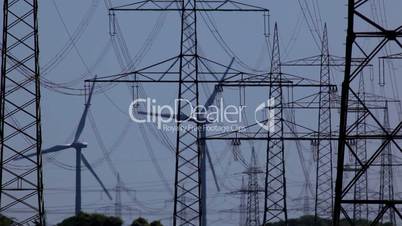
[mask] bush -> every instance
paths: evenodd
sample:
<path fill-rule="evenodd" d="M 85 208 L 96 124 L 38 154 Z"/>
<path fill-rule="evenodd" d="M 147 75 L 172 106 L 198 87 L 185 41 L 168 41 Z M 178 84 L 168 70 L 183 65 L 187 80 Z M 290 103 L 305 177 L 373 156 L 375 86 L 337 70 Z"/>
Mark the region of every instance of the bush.
<path fill-rule="evenodd" d="M 74 216 L 66 219 L 61 222 L 61 223 L 57 224 L 57 226 L 120 226 L 124 223 L 123 222 L 120 218 L 114 217 L 110 217 L 100 214 L 93 214 L 81 213 L 77 216 Z"/>
<path fill-rule="evenodd" d="M 0 226 L 11 226 L 13 224 L 13 220 L 5 216 L 1 215 L 0 216 Z"/>
<path fill-rule="evenodd" d="M 146 219 L 140 217 L 140 218 L 135 219 L 131 225 L 132 226 L 150 226 L 150 225 Z"/>
<path fill-rule="evenodd" d="M 154 221 L 149 225 L 152 226 L 163 226 L 160 221 Z"/>
<path fill-rule="evenodd" d="M 288 222 L 288 226 L 309 226 L 314 225 L 314 216 L 302 216 L 302 217 L 294 219 L 289 219 Z M 319 218 L 317 224 L 317 226 L 331 226 L 332 224 L 331 220 L 327 219 Z M 371 222 L 366 220 L 357 220 L 356 222 L 356 226 L 366 226 L 371 224 Z M 285 226 L 285 223 L 281 221 L 282 222 L 278 222 L 265 224 L 265 226 Z M 347 221 L 343 219 L 340 223 L 341 226 L 350 226 L 350 225 Z M 389 223 L 386 223 L 382 224 L 378 224 L 378 226 L 391 226 L 391 224 Z"/>

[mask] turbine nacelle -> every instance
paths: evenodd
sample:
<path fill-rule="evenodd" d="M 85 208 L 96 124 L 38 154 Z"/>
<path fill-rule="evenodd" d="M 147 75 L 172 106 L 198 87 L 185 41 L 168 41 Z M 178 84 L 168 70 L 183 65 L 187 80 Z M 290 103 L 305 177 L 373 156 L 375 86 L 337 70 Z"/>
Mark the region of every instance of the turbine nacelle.
<path fill-rule="evenodd" d="M 88 147 L 88 143 L 84 142 L 75 142 L 69 145 L 72 146 L 70 147 L 77 149 L 81 149 L 86 148 Z"/>

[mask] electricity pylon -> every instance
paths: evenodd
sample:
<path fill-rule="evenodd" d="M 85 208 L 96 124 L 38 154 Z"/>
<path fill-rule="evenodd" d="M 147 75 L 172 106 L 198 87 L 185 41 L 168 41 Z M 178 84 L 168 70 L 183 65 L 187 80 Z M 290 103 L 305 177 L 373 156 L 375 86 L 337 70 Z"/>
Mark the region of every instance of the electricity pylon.
<path fill-rule="evenodd" d="M 327 86 L 320 86 L 319 107 L 318 137 L 317 142 L 312 142 L 316 147 L 317 164 L 316 171 L 316 186 L 315 209 L 315 225 L 317 223 L 318 218 L 326 218 L 330 219 L 332 217 L 333 205 L 333 162 L 332 141 L 329 139 L 332 135 L 331 110 L 331 88 Z M 323 85 L 327 85 L 331 84 L 330 65 L 330 59 L 327 27 L 325 24 L 322 41 L 320 75 L 320 83 Z"/>
<path fill-rule="evenodd" d="M 121 197 L 122 187 L 123 187 L 121 181 L 120 176 L 121 175 L 117 174 L 117 181 L 115 189 L 115 205 L 114 203 L 115 209 L 115 216 L 122 218 L 122 201 Z"/>
<path fill-rule="evenodd" d="M 391 145 L 388 145 L 385 150 L 381 155 L 380 177 L 379 200 L 395 200 L 394 188 L 394 184 L 393 161 L 393 156 L 392 149 Z M 389 214 L 383 216 L 380 223 L 384 223 L 388 222 L 392 225 L 396 225 L 396 217 L 394 209 L 390 209 Z M 384 110 L 384 126 L 389 132 L 390 130 L 389 111 L 388 107 L 388 103 L 386 103 L 386 107 Z M 381 204 L 379 206 L 379 212 L 385 206 Z"/>
<path fill-rule="evenodd" d="M 273 223 L 277 221 L 283 221 L 287 224 L 286 188 L 285 166 L 284 153 L 284 140 L 282 139 L 284 136 L 283 97 L 283 93 L 282 86 L 269 86 L 269 99 L 271 103 L 268 107 L 269 112 L 274 112 L 269 122 L 272 126 L 268 131 L 267 159 L 266 164 L 265 199 L 265 205 L 263 224 L 269 223 Z M 278 27 L 276 23 L 275 26 L 273 36 L 272 56 L 271 63 L 271 71 L 268 79 L 272 82 L 276 81 L 281 82 L 282 78 L 279 41 Z"/>
<path fill-rule="evenodd" d="M 354 187 L 353 195 L 355 200 L 368 200 L 368 176 L 366 171 L 359 179 L 356 183 Z M 359 161 L 366 162 L 367 160 L 367 140 L 363 139 L 358 139 L 356 140 L 350 140 L 353 142 L 350 144 L 355 146 L 356 154 L 359 160 L 358 162 L 357 158 L 353 161 L 354 166 L 353 170 L 356 170 L 359 166 L 359 162 Z M 364 117 L 365 112 L 361 106 L 357 106 L 357 110 L 355 110 L 356 117 L 356 121 L 361 121 L 356 125 L 355 132 L 356 135 L 363 135 L 367 134 L 367 123 Z M 353 220 L 355 223 L 360 220 L 364 219 L 368 219 L 369 210 L 367 204 L 363 204 L 355 203 L 353 206 Z M 364 75 L 362 74 L 359 79 L 359 86 L 357 94 L 362 101 L 366 103 L 366 97 L 365 88 Z"/>
<path fill-rule="evenodd" d="M 45 225 L 45 215 L 44 208 L 41 146 L 42 142 L 41 127 L 40 92 L 39 51 L 38 28 L 38 0 L 4 0 L 3 17 L 3 33 L 0 102 L 1 100 L 0 113 L 1 167 L 0 178 L 1 183 L 0 192 L 0 213 L 14 219 L 17 225 Z M 31 157 L 26 156 L 30 152 L 36 153 Z M 19 162 L 13 161 L 21 157 Z"/>
<path fill-rule="evenodd" d="M 358 1 L 356 0 L 348 0 L 348 23 L 346 43 L 345 70 L 345 74 L 342 87 L 339 136 L 338 145 L 337 177 L 335 188 L 335 198 L 333 224 L 335 226 L 339 226 L 341 217 L 341 213 L 350 225 L 355 225 L 347 210 L 347 206 L 355 205 L 382 206 L 380 210 L 371 225 L 376 225 L 385 213 L 391 209 L 401 217 L 398 206 L 402 204 L 402 200 L 392 200 L 387 197 L 382 200 L 368 199 L 355 199 L 353 196 L 353 189 L 359 181 L 372 168 L 374 164 L 389 145 L 393 145 L 401 151 L 399 144 L 402 138 L 400 131 L 402 127 L 402 122 L 396 122 L 387 129 L 374 113 L 372 107 L 364 102 L 355 90 L 359 85 L 357 79 L 369 63 L 377 57 L 381 50 L 385 49 L 388 43 L 394 43 L 398 48 L 402 48 L 401 40 L 402 36 L 402 26 L 396 26 L 396 28 L 389 28 L 384 24 L 377 23 L 375 19 L 370 17 L 370 12 L 367 12 L 367 6 L 375 1 L 369 0 Z M 345 155 L 348 151 L 353 156 L 358 164 L 354 175 L 350 178 L 344 177 L 345 173 Z M 365 161 L 359 157 L 358 152 L 355 145 L 350 145 L 349 141 L 359 142 L 370 139 L 370 150 Z M 354 134 L 356 128 L 362 120 L 365 120 L 381 131 L 368 134 Z M 356 120 L 351 117 L 353 113 L 348 110 L 351 99 L 356 99 L 363 112 L 362 116 Z M 360 57 L 364 60 L 356 66 L 351 65 L 353 57 Z M 395 2 L 392 1 L 386 1 L 386 7 Z"/>
<path fill-rule="evenodd" d="M 205 226 L 207 222 L 202 198 L 202 188 L 203 178 L 201 173 L 203 154 L 201 136 L 203 124 L 199 117 L 194 120 L 184 120 L 183 115 L 188 115 L 191 106 L 199 106 L 199 83 L 219 83 L 222 76 L 227 71 L 233 75 L 229 78 L 236 82 L 245 77 L 252 78 L 256 77 L 245 73 L 234 73 L 234 69 L 200 56 L 198 51 L 197 20 L 197 15 L 201 12 L 262 12 L 267 13 L 267 9 L 253 6 L 229 0 L 213 1 L 208 2 L 195 0 L 173 0 L 167 1 L 147 0 L 136 3 L 128 4 L 110 9 L 112 16 L 117 11 L 171 11 L 180 13 L 181 28 L 180 37 L 180 51 L 179 55 L 141 69 L 121 75 L 110 76 L 92 80 L 91 82 L 116 82 L 139 83 L 143 82 L 170 83 L 178 86 L 178 100 L 187 100 L 178 104 L 177 120 L 176 149 L 175 191 L 174 204 L 173 225 L 201 225 Z M 209 81 L 203 80 L 200 74 L 203 69 L 203 75 L 213 75 L 214 78 L 208 77 Z M 212 65 L 221 69 L 217 71 L 206 66 Z M 200 116 L 200 109 L 196 108 L 194 115 Z"/>
<path fill-rule="evenodd" d="M 261 190 L 259 186 L 258 179 L 259 174 L 262 174 L 263 172 L 258 166 L 257 159 L 254 147 L 253 148 L 251 153 L 251 157 L 250 164 L 246 172 L 245 172 L 248 176 L 248 187 L 246 192 L 247 194 L 247 203 L 246 226 L 260 226 L 260 217 L 259 194 Z"/>
<path fill-rule="evenodd" d="M 240 214 L 239 219 L 239 226 L 245 226 L 246 218 L 247 205 L 246 200 L 246 194 L 245 192 L 241 192 L 240 196 L 240 200 L 239 213 Z M 242 178 L 242 181 L 241 190 L 247 190 L 247 186 L 244 179 L 244 175 Z"/>

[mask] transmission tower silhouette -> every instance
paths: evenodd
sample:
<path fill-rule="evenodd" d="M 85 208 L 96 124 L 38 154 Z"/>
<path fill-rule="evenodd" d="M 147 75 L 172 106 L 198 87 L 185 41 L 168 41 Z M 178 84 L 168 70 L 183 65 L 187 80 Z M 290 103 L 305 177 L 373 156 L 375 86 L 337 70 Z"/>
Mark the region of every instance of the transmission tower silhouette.
<path fill-rule="evenodd" d="M 315 223 L 317 224 L 318 218 L 331 218 L 333 210 L 333 160 L 332 141 L 328 138 L 332 137 L 331 99 L 332 93 L 331 87 L 323 86 L 320 89 L 319 111 L 318 134 L 317 133 L 318 138 L 316 142 L 312 142 L 315 148 L 317 158 L 316 163 L 316 181 L 315 214 Z M 327 84 L 327 85 L 331 84 L 330 63 L 331 65 L 330 58 L 328 38 L 327 27 L 325 23 L 322 41 L 320 75 L 320 83 L 323 85 Z M 321 139 L 326 138 L 328 139 Z"/>
<path fill-rule="evenodd" d="M 284 117 L 283 116 L 283 105 L 282 86 L 269 86 L 269 100 L 274 103 L 269 106 L 269 110 L 274 112 L 273 117 L 269 119 L 273 121 L 273 127 L 268 132 L 268 142 L 267 151 L 266 172 L 265 195 L 265 207 L 263 224 L 276 222 L 277 221 L 282 221 L 287 222 L 286 190 L 285 164 L 284 155 L 284 140 L 282 139 L 284 135 L 283 130 Z M 273 36 L 273 42 L 272 51 L 270 81 L 273 82 L 277 81 L 280 83 L 282 79 L 278 27 L 277 24 L 275 24 Z"/>
<path fill-rule="evenodd" d="M 379 200 L 395 200 L 394 187 L 393 159 L 392 146 L 388 145 L 385 150 L 380 157 L 381 162 L 380 173 L 380 177 Z M 383 223 L 389 222 L 392 225 L 397 225 L 396 220 L 396 215 L 394 210 L 390 209 L 388 214 L 384 214 L 384 215 L 380 222 Z M 384 126 L 389 132 L 391 129 L 390 127 L 388 101 L 384 110 Z M 379 213 L 384 208 L 384 204 L 379 204 Z"/>
<path fill-rule="evenodd" d="M 246 193 L 242 191 L 240 195 L 240 196 L 239 217 L 239 226 L 244 226 L 246 222 L 247 205 L 246 198 Z M 244 176 L 243 175 L 242 180 L 241 191 L 243 190 L 243 191 L 247 190 L 247 186 L 245 182 Z"/>
<path fill-rule="evenodd" d="M 45 225 L 45 213 L 44 208 L 41 145 L 42 141 L 41 126 L 39 52 L 38 27 L 38 0 L 4 0 L 3 19 L 2 65 L 1 69 L 0 112 L 1 166 L 0 179 L 1 183 L 0 192 L 0 213 L 15 220 L 15 225 Z M 26 153 L 36 153 L 29 158 Z M 17 158 L 23 159 L 16 163 Z"/>
<path fill-rule="evenodd" d="M 368 200 L 368 176 L 366 171 L 356 183 L 354 187 L 354 200 Z M 350 111 L 355 112 L 357 121 L 359 120 L 361 121 L 357 124 L 355 132 L 357 136 L 363 134 L 367 134 L 367 122 L 364 118 L 365 113 L 361 106 L 357 106 L 357 108 Z M 354 145 L 358 159 L 363 162 L 367 162 L 367 140 L 363 139 L 357 139 L 355 140 L 351 140 L 351 145 Z M 359 220 L 364 219 L 368 219 L 369 210 L 367 204 L 361 204 L 355 203 L 353 206 L 353 219 L 355 223 Z M 361 100 L 366 103 L 366 97 L 364 77 L 365 76 L 361 75 L 359 81 L 358 95 Z M 353 172 L 357 170 L 359 166 L 359 161 L 355 158 L 354 163 Z M 353 156 L 351 156 L 353 162 Z"/>
<path fill-rule="evenodd" d="M 253 146 L 251 154 L 250 164 L 246 172 L 244 173 L 248 175 L 248 185 L 246 193 L 247 193 L 247 207 L 246 222 L 246 226 L 260 226 L 260 215 L 259 194 L 263 191 L 260 187 L 258 181 L 258 176 L 263 173 L 264 173 L 258 166 L 256 154 L 254 147 Z"/>
<path fill-rule="evenodd" d="M 115 189 L 115 216 L 120 217 L 121 219 L 122 215 L 122 208 L 123 210 L 122 203 L 121 195 L 122 191 L 122 186 L 123 188 L 121 181 L 119 173 L 117 176 L 117 181 Z"/>
<path fill-rule="evenodd" d="M 199 84 L 204 83 L 219 83 L 224 78 L 226 73 L 233 73 L 233 69 L 208 59 L 200 56 L 198 52 L 197 15 L 201 12 L 259 12 L 268 13 L 266 9 L 232 1 L 208 1 L 208 4 L 202 4 L 206 1 L 188 0 L 155 1 L 149 0 L 110 8 L 112 18 L 116 11 L 172 11 L 180 13 L 181 28 L 180 37 L 180 51 L 179 55 L 144 68 L 124 75 L 110 76 L 86 81 L 90 82 L 116 82 L 139 83 L 144 82 L 178 84 L 178 100 L 188 100 L 184 102 L 179 102 L 177 115 L 176 154 L 174 205 L 173 225 L 206 225 L 205 202 L 203 191 L 203 185 L 202 164 L 203 157 L 201 135 L 204 124 L 200 120 L 185 120 L 184 116 L 189 112 L 191 106 L 199 106 Z M 241 73 L 229 77 L 238 82 L 241 78 L 253 76 Z M 216 78 L 203 80 L 200 75 L 212 75 Z M 206 66 L 213 65 L 222 70 L 216 71 Z M 194 115 L 201 115 L 199 111 Z M 162 76 L 154 76 L 158 74 Z"/>
<path fill-rule="evenodd" d="M 362 1 L 348 0 L 348 23 L 346 43 L 345 66 L 345 76 L 342 84 L 340 122 L 338 145 L 337 177 L 335 188 L 335 198 L 333 224 L 335 226 L 339 226 L 341 217 L 346 219 L 349 225 L 354 225 L 353 216 L 350 216 L 347 210 L 349 206 L 362 205 L 382 207 L 370 225 L 376 225 L 387 211 L 392 209 L 400 217 L 402 216 L 398 209 L 398 205 L 402 204 L 402 200 L 393 200 L 385 196 L 383 200 L 377 199 L 366 199 L 366 197 L 354 197 L 354 189 L 367 174 L 381 154 L 386 151 L 387 147 L 391 144 L 402 150 L 398 144 L 402 138 L 400 132 L 402 125 L 400 121 L 390 125 L 388 130 L 383 124 L 381 119 L 375 115 L 371 106 L 365 103 L 359 94 L 359 81 L 356 81 L 370 62 L 374 60 L 382 50 L 386 48 L 387 44 L 395 43 L 398 48 L 402 48 L 401 40 L 399 40 L 402 36 L 402 27 L 398 26 L 390 29 L 379 23 L 369 15 L 367 8 L 373 1 L 368 0 Z M 355 159 L 358 164 L 354 175 L 350 178 L 344 177 L 347 170 L 345 166 L 345 153 L 350 153 Z M 356 135 L 355 131 L 363 119 L 371 123 L 381 131 L 367 134 L 360 133 Z M 373 149 L 367 155 L 367 159 L 361 159 L 360 150 L 358 150 L 359 145 L 350 145 L 351 140 L 357 144 L 365 143 L 368 138 L 371 142 L 370 149 Z M 350 103 L 351 99 L 356 99 L 361 109 L 362 113 L 358 119 L 353 118 L 354 112 L 349 111 Z M 356 66 L 352 66 L 352 58 L 362 57 L 363 61 Z M 369 45 L 362 45 L 362 42 L 370 41 Z M 387 1 L 385 5 L 393 4 L 393 1 Z"/>

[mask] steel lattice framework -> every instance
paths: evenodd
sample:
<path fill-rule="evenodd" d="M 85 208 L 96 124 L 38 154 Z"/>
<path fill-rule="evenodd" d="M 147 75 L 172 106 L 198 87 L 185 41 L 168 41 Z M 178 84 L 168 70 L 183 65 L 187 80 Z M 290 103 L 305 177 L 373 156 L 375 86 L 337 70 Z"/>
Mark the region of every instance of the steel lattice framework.
<path fill-rule="evenodd" d="M 368 11 L 371 0 L 348 0 L 348 24 L 346 44 L 345 71 L 345 76 L 342 85 L 340 124 L 338 147 L 337 177 L 335 189 L 335 195 L 334 215 L 333 222 L 334 226 L 339 226 L 342 212 L 343 217 L 346 218 L 350 225 L 355 225 L 346 208 L 351 205 L 363 205 L 376 206 L 380 205 L 381 209 L 373 221 L 372 225 L 376 225 L 387 211 L 391 209 L 402 219 L 402 216 L 398 209 L 398 205 L 402 204 L 402 200 L 392 200 L 385 197 L 383 200 L 377 199 L 353 199 L 353 189 L 362 177 L 372 168 L 375 163 L 390 144 L 400 151 L 402 150 L 400 146 L 402 122 L 391 123 L 390 128 L 386 128 L 373 112 L 369 105 L 364 101 L 355 89 L 359 87 L 356 81 L 358 77 L 372 60 L 389 44 L 395 44 L 398 48 L 402 48 L 402 42 L 399 40 L 402 36 L 402 26 L 390 29 L 378 23 L 364 12 Z M 369 138 L 372 143 L 368 152 L 366 161 L 361 160 L 355 145 L 350 145 L 351 140 L 358 142 L 364 141 Z M 355 173 L 351 178 L 344 177 L 345 173 L 345 153 L 350 153 L 358 163 Z M 375 125 L 381 131 L 372 133 L 355 135 L 356 129 L 364 119 Z M 362 112 L 357 120 L 352 117 L 353 112 L 349 111 L 349 101 L 354 98 L 357 100 Z M 356 66 L 352 66 L 352 58 L 357 56 L 362 57 L 364 60 Z M 371 43 L 367 45 L 362 45 L 363 41 Z M 385 4 L 393 4 L 390 1 Z"/>
<path fill-rule="evenodd" d="M 195 0 L 184 0 L 182 3 L 182 10 L 181 14 L 182 23 L 180 61 L 180 76 L 178 100 L 187 100 L 183 105 L 180 101 L 178 106 L 179 114 L 177 118 L 177 126 L 178 130 L 176 138 L 176 154 L 175 199 L 177 203 L 174 208 L 173 224 L 176 225 L 179 218 L 182 225 L 196 225 L 197 222 L 201 222 L 202 211 L 201 204 L 201 177 L 200 173 L 201 161 L 201 155 L 199 141 L 201 123 L 188 120 L 181 122 L 180 115 L 187 113 L 190 106 L 199 106 L 198 76 L 197 45 L 197 16 L 195 12 Z M 181 203 L 182 197 L 188 197 L 190 201 L 186 203 Z M 186 217 L 182 217 L 181 212 L 187 211 Z"/>
<path fill-rule="evenodd" d="M 259 186 L 258 179 L 258 175 L 263 173 L 263 171 L 259 169 L 257 162 L 257 159 L 256 154 L 254 148 L 252 150 L 250 164 L 246 173 L 248 176 L 247 200 L 247 208 L 246 225 L 249 226 L 260 226 L 260 217 L 259 194 L 261 190 Z"/>
<path fill-rule="evenodd" d="M 266 165 L 265 197 L 264 224 L 278 221 L 283 221 L 287 224 L 286 188 L 284 151 L 284 140 L 282 139 L 284 136 L 283 96 L 283 89 L 281 85 L 269 87 L 269 99 L 271 103 L 268 107 L 269 112 L 273 112 L 272 117 L 269 118 L 268 124 L 272 125 L 268 132 L 267 158 Z M 280 58 L 279 37 L 277 24 L 275 24 L 273 39 L 271 66 L 271 72 L 269 78 L 271 82 L 278 81 L 282 81 L 282 76 Z"/>
<path fill-rule="evenodd" d="M 354 145 L 355 150 L 357 158 L 350 157 L 354 160 L 354 167 L 352 171 L 359 168 L 359 161 L 366 162 L 367 160 L 367 140 L 363 139 L 357 139 L 353 140 L 350 140 L 350 145 Z M 353 193 L 354 199 L 359 200 L 368 200 L 368 175 L 366 171 L 355 184 Z M 359 121 L 355 128 L 355 135 L 363 134 L 367 134 L 368 126 L 364 116 L 365 112 L 361 106 L 357 106 L 357 109 L 353 110 L 348 110 L 352 113 L 354 112 L 356 116 L 356 121 Z M 356 224 L 356 222 L 362 219 L 368 219 L 369 210 L 367 204 L 363 204 L 355 203 L 353 206 L 353 220 Z M 362 74 L 359 79 L 359 86 L 357 94 L 362 101 L 366 103 L 366 97 L 365 88 L 364 75 Z M 357 173 L 358 171 L 354 172 Z"/>
<path fill-rule="evenodd" d="M 197 13 L 202 12 L 261 12 L 268 13 L 267 9 L 253 6 L 233 1 L 179 0 L 148 0 L 112 8 L 110 15 L 114 16 L 116 11 L 168 11 L 181 12 L 181 42 L 179 55 L 133 72 L 96 79 L 88 82 L 161 83 L 173 83 L 178 84 L 178 100 L 187 100 L 178 104 L 177 122 L 176 149 L 175 190 L 173 225 L 206 225 L 205 206 L 203 196 L 204 192 L 202 187 L 204 177 L 201 173 L 204 156 L 202 152 L 205 142 L 203 136 L 203 123 L 199 120 L 184 120 L 191 106 L 199 106 L 199 83 L 220 83 L 226 75 L 234 82 L 238 82 L 242 78 L 252 78 L 261 77 L 265 75 L 249 75 L 203 57 L 199 56 L 197 49 Z M 208 67 L 212 65 L 219 67 L 218 72 Z M 204 81 L 201 77 L 207 75 L 209 79 Z M 255 83 L 268 83 L 259 80 Z M 135 79 L 131 79 L 134 74 Z"/>
<path fill-rule="evenodd" d="M 39 76 L 38 17 L 38 0 L 4 0 L 3 21 L 3 38 L 0 101 L 1 99 L 0 116 L 1 162 L 0 214 L 16 219 L 16 225 L 45 225 L 43 193 L 41 146 L 40 89 Z M 28 152 L 37 154 L 32 157 L 25 156 Z M 16 163 L 17 158 L 23 159 Z M 17 209 L 22 213 L 16 213 Z"/>
<path fill-rule="evenodd" d="M 331 87 L 325 85 L 331 84 L 330 65 L 330 58 L 328 40 L 327 26 L 325 24 L 322 42 L 320 76 L 320 82 L 323 86 L 320 87 L 319 116 L 318 129 L 319 127 L 317 142 L 312 142 L 316 147 L 317 154 L 316 181 L 315 215 L 315 222 L 317 222 L 318 217 L 323 218 L 331 218 L 333 210 L 333 160 L 332 141 L 329 139 L 324 139 L 332 136 L 331 97 L 332 92 Z"/>
<path fill-rule="evenodd" d="M 380 182 L 380 186 L 379 190 L 380 200 L 395 200 L 394 188 L 394 184 L 393 161 L 393 156 L 392 149 L 391 145 L 388 145 L 385 150 L 381 155 Z M 389 222 L 393 225 L 397 225 L 396 222 L 396 217 L 395 212 L 392 208 L 387 216 L 386 214 L 381 220 L 381 223 Z M 390 130 L 389 111 L 388 107 L 388 103 L 386 103 L 386 107 L 384 110 L 384 126 L 389 132 Z M 379 212 L 385 206 L 381 204 L 379 206 Z"/>

